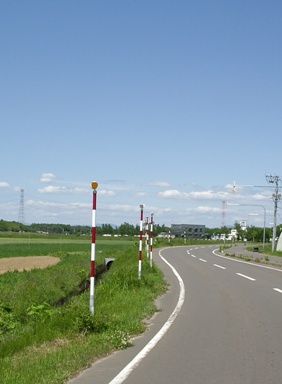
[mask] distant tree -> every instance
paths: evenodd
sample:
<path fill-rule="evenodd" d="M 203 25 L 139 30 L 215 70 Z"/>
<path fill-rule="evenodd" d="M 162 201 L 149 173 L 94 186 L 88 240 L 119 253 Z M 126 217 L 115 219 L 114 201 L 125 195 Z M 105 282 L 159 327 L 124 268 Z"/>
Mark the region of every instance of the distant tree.
<path fill-rule="evenodd" d="M 239 224 L 236 220 L 234 224 L 234 229 L 238 230 L 237 231 L 238 239 L 244 239 L 246 235 L 246 231 L 243 229 L 242 228 L 240 224 L 240 222 Z"/>
<path fill-rule="evenodd" d="M 117 233 L 123 236 L 126 235 L 133 236 L 135 232 L 134 226 L 128 223 L 124 222 L 124 223 L 120 225 L 117 229 Z"/>
<path fill-rule="evenodd" d="M 3 232 L 8 231 L 8 222 L 5 221 L 1 219 L 0 222 L 0 231 Z"/>
<path fill-rule="evenodd" d="M 162 232 L 169 233 L 169 227 L 165 226 L 164 224 L 160 225 L 158 224 L 154 224 L 153 227 L 153 236 L 157 236 Z M 149 231 L 150 229 L 150 224 L 149 226 Z"/>
<path fill-rule="evenodd" d="M 114 234 L 114 230 L 115 231 L 111 224 L 102 224 L 101 229 L 102 227 L 102 234 L 112 234 L 110 235 Z"/>

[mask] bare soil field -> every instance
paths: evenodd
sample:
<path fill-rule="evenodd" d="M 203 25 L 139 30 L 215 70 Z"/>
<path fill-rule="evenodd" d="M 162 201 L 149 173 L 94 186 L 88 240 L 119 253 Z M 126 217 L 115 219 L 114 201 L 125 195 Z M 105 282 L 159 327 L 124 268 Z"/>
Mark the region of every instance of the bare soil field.
<path fill-rule="evenodd" d="M 1 258 L 0 261 L 0 274 L 2 274 L 8 271 L 13 271 L 17 270 L 18 271 L 29 270 L 37 268 L 45 268 L 49 266 L 57 264 L 60 260 L 58 257 L 48 256 L 32 256 L 28 257 L 23 257 Z"/>

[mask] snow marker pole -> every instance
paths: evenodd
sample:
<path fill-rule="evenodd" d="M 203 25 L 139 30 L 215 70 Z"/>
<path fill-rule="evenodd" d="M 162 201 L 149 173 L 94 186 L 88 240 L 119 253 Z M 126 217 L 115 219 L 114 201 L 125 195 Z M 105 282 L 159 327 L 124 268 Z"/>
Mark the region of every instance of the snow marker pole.
<path fill-rule="evenodd" d="M 151 215 L 150 230 L 150 266 L 152 267 L 153 256 L 152 255 L 153 238 L 153 212 Z"/>
<path fill-rule="evenodd" d="M 91 251 L 90 272 L 90 311 L 93 316 L 94 316 L 94 297 L 95 275 L 95 249 L 96 243 L 95 245 L 96 237 L 96 204 L 97 192 L 96 190 L 98 186 L 98 182 L 92 181 L 91 186 L 93 190 L 92 212 L 92 218 L 91 239 Z"/>
<path fill-rule="evenodd" d="M 140 227 L 139 244 L 139 254 L 138 271 L 138 278 L 141 279 L 142 260 L 142 244 L 143 226 L 143 210 L 144 206 L 142 203 L 140 206 Z"/>

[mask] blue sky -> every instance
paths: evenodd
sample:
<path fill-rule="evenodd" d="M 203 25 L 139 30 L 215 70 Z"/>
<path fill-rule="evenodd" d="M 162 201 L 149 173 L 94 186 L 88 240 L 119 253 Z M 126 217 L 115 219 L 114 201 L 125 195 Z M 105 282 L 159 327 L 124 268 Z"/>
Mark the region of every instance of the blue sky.
<path fill-rule="evenodd" d="M 24 189 L 24 211 L 26 223 L 58 223 L 91 225 L 92 181 L 98 181 L 96 218 L 99 223 L 139 223 L 139 204 L 145 204 L 144 217 L 154 213 L 155 221 L 161 225 L 175 223 L 203 224 L 210 228 L 250 218 L 251 224 L 262 225 L 263 217 L 260 207 L 224 207 L 224 202 L 263 205 L 267 211 L 267 225 L 273 221 L 272 187 L 254 187 L 267 184 L 265 174 L 282 175 L 281 155 L 282 89 L 282 2 L 277 0 L 269 2 L 259 0 L 135 1 L 91 0 L 8 1 L 0 0 L 0 85 L 0 124 L 1 128 L 0 155 L 0 219 L 17 221 L 19 217 L 20 189 Z M 232 193 L 233 179 L 237 183 L 236 194 Z M 277 223 L 282 222 L 278 209 Z"/>

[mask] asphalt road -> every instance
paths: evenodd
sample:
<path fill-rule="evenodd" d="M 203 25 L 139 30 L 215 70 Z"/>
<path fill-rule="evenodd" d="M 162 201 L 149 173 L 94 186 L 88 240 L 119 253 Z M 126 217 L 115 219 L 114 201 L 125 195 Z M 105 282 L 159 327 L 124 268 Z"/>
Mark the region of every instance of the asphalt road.
<path fill-rule="evenodd" d="M 158 303 L 162 311 L 154 317 L 148 331 L 141 337 L 135 340 L 133 347 L 96 362 L 93 366 L 71 382 L 73 384 L 116 384 L 127 383 L 142 384 L 146 383 L 161 384 L 265 384 L 269 383 L 278 384 L 282 383 L 282 271 L 271 267 L 264 267 L 260 264 L 251 264 L 224 257 L 218 252 L 214 252 L 215 247 L 178 247 L 154 251 L 154 260 L 164 271 L 166 277 L 171 285 L 169 291 Z"/>

